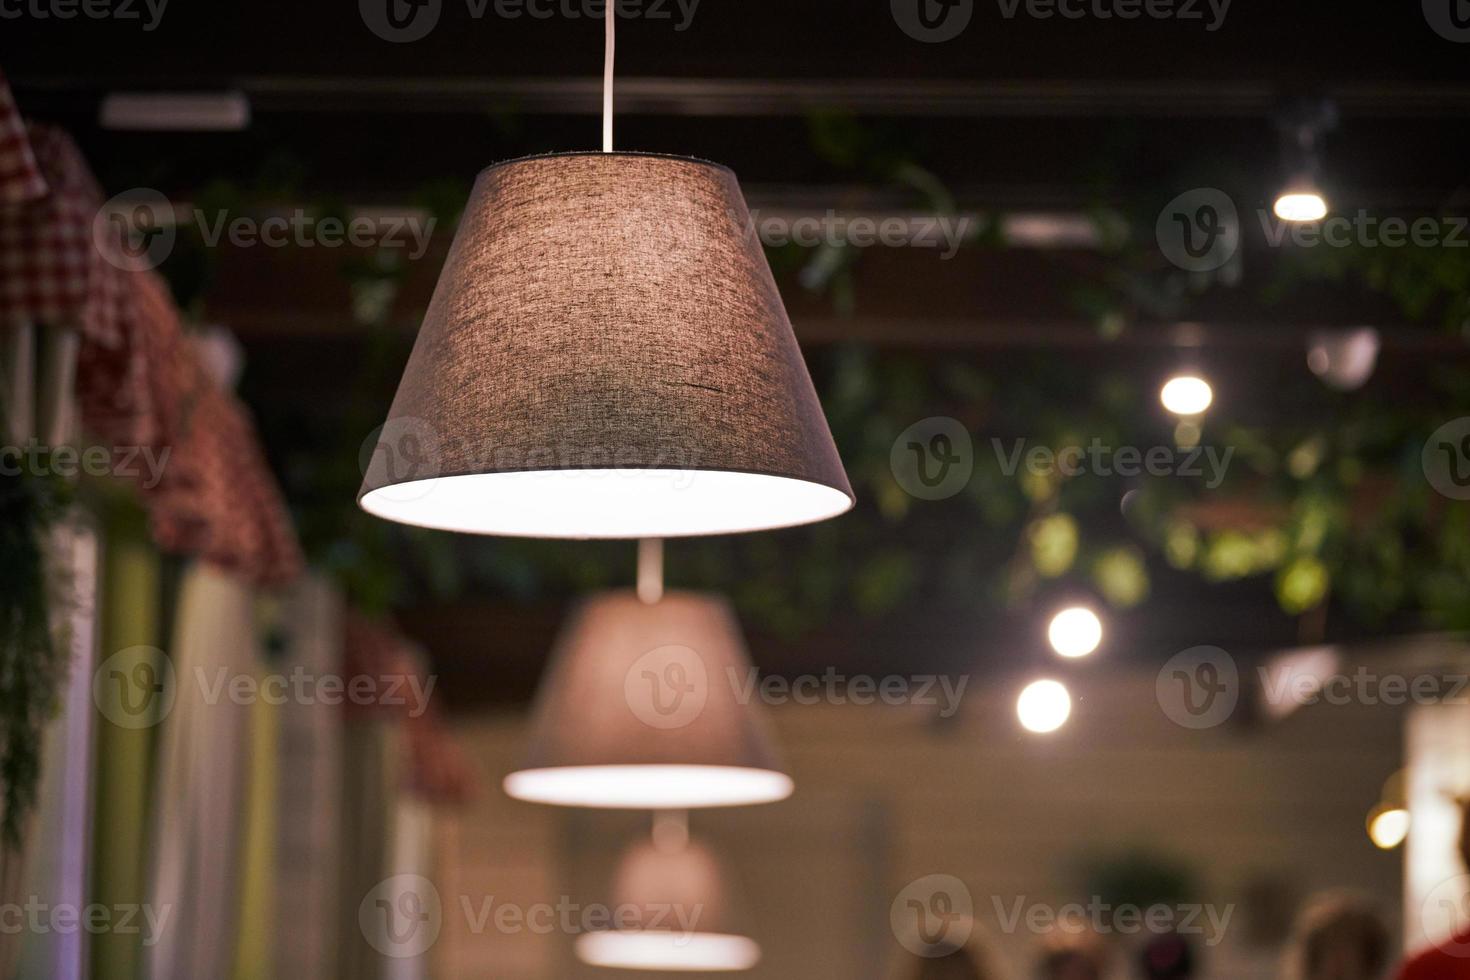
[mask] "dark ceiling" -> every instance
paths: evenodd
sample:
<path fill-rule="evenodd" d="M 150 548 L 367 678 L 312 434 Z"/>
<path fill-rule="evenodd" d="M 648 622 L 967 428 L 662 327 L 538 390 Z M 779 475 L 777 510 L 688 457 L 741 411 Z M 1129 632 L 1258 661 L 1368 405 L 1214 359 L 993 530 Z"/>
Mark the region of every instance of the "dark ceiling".
<path fill-rule="evenodd" d="M 1182 0 L 1159 8 L 1199 10 L 1204 20 L 1098 17 L 1128 0 L 1066 0 L 1068 9 L 1094 11 L 1079 19 L 1031 17 L 1007 0 L 975 3 L 968 28 L 942 44 L 916 41 L 899 24 L 920 0 L 700 0 L 683 30 L 676 0 L 647 0 L 637 8 L 669 13 L 619 22 L 617 143 L 624 148 L 698 155 L 732 165 L 752 200 L 803 208 L 912 206 L 894 187 L 874 186 L 864 157 L 900 152 L 936 175 L 963 209 L 1071 209 L 1110 203 L 1152 214 L 1177 193 L 1207 180 L 1227 182 L 1245 207 L 1265 207 L 1279 174 L 1278 112 L 1298 99 L 1331 98 L 1342 117 L 1326 141 L 1326 176 L 1339 209 L 1464 210 L 1470 143 L 1470 49 L 1431 27 L 1464 0 L 1348 4 L 1323 0 L 1234 0 L 1217 30 L 1206 0 Z M 434 181 L 466 182 L 486 163 L 530 153 L 596 145 L 603 25 L 588 16 L 500 17 L 474 0 L 439 0 L 440 20 L 423 40 L 390 44 L 368 29 L 376 0 L 330 3 L 168 3 L 153 31 L 139 20 L 35 17 L 69 0 L 0 0 L 0 64 L 27 114 L 67 126 L 110 191 L 145 185 L 184 199 L 219 179 L 250 185 L 285 167 L 301 196 L 401 205 Z M 1081 352 L 1092 364 L 1162 372 L 1180 343 L 1212 346 L 1223 395 L 1263 416 L 1291 414 L 1305 333 L 1319 326 L 1372 322 L 1383 328 L 1386 349 L 1374 382 L 1414 400 L 1427 363 L 1467 360 L 1465 339 L 1403 322 L 1383 298 L 1327 287 L 1270 306 L 1239 290 L 1192 310 L 1187 336 L 1167 317 L 1139 321 L 1117 342 L 1102 343 L 1094 325 L 1065 304 L 1063 274 L 1097 261 L 1087 250 L 963 253 L 947 264 L 909 250 L 878 249 L 864 258 L 850 315 L 782 278 L 797 334 L 809 348 L 854 338 L 892 349 L 962 352 L 1025 369 L 1035 351 Z M 336 255 L 256 249 L 222 256 L 203 309 L 245 338 L 251 367 L 244 382 L 278 462 L 334 399 L 362 352 Z M 920 608 L 875 630 L 839 624 L 817 639 L 757 643 L 762 665 L 794 671 L 840 659 L 875 669 L 963 669 L 985 658 L 1003 664 L 1039 649 L 1033 622 L 931 621 Z M 419 607 L 404 622 L 429 644 L 467 702 L 523 699 L 531 688 L 559 609 L 502 603 Z M 1257 585 L 1202 590 L 1195 581 L 1165 577 L 1158 583 L 1157 620 L 1118 617 L 1116 644 L 1152 657 L 1203 640 L 1262 648 L 1294 642 L 1298 628 Z M 254 113 L 248 130 L 224 133 L 114 132 L 98 127 L 98 102 L 110 91 L 242 91 Z M 441 239 L 407 278 L 392 320 L 407 345 L 448 241 Z M 819 120 L 851 117 L 862 136 L 856 158 L 825 146 Z M 584 0 L 524 0 L 540 9 L 584 11 Z M 479 683 L 487 651 L 501 663 L 494 689 Z M 113 1 L 147 20 L 144 0 Z M 1250 275 L 1272 261 L 1247 252 Z"/>

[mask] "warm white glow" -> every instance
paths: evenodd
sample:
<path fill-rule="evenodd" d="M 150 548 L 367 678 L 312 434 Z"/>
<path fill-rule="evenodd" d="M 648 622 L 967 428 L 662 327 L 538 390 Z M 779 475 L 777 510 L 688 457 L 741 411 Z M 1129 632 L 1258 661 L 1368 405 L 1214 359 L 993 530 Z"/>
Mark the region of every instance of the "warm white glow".
<path fill-rule="evenodd" d="M 764 769 L 710 765 L 607 765 L 553 767 L 518 771 L 506 776 L 503 785 L 506 793 L 515 799 L 552 805 L 626 809 L 682 809 L 756 804 L 779 801 L 791 795 L 795 783 L 784 773 Z"/>
<path fill-rule="evenodd" d="M 576 938 L 575 951 L 581 961 L 594 966 L 633 969 L 669 971 L 734 971 L 751 969 L 761 957 L 760 945 L 746 937 L 726 934 L 647 930 L 607 930 L 583 933 Z"/>
<path fill-rule="evenodd" d="M 1058 612 L 1051 620 L 1048 630 L 1048 639 L 1055 652 L 1066 658 L 1080 658 L 1092 653 L 1100 644 L 1102 637 L 1102 623 L 1093 611 L 1084 607 L 1071 607 Z"/>
<path fill-rule="evenodd" d="M 1017 714 L 1022 726 L 1032 732 L 1043 734 L 1055 731 L 1063 726 L 1070 716 L 1072 705 L 1070 693 L 1062 683 L 1054 680 L 1040 680 L 1032 683 L 1023 690 L 1017 702 Z"/>
<path fill-rule="evenodd" d="M 829 518 L 848 510 L 853 503 L 845 493 L 824 485 L 794 478 L 740 472 L 666 469 L 588 469 L 444 476 L 376 489 L 361 497 L 361 507 L 376 516 L 406 524 L 458 532 L 556 538 L 621 538 L 666 537 L 743 532 L 804 524 Z"/>
<path fill-rule="evenodd" d="M 1187 375 L 1171 378 L 1161 389 L 1160 398 L 1163 405 L 1169 412 L 1182 416 L 1191 416 L 1200 414 L 1208 409 L 1213 399 L 1212 387 L 1202 378 Z"/>
<path fill-rule="evenodd" d="M 1368 829 L 1369 835 L 1375 845 L 1384 850 L 1390 850 L 1399 846 L 1407 837 L 1410 827 L 1410 813 L 1405 809 L 1396 807 L 1380 809 L 1370 816 Z"/>
<path fill-rule="evenodd" d="M 1281 194 L 1274 203 L 1274 211 L 1277 217 L 1285 221 L 1300 222 L 1316 221 L 1321 219 L 1327 214 L 1327 206 L 1325 200 L 1319 193 L 1312 191 L 1294 191 Z"/>

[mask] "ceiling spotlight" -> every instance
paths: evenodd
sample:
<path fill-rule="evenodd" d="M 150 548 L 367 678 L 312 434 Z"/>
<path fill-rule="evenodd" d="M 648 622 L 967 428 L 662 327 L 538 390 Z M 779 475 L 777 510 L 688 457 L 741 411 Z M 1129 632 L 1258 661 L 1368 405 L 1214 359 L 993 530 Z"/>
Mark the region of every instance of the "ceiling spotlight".
<path fill-rule="evenodd" d="M 1213 401 L 1213 391 L 1208 382 L 1198 376 L 1182 375 L 1171 378 L 1161 389 L 1160 399 L 1165 409 L 1178 416 L 1196 416 L 1207 410 Z"/>
<path fill-rule="evenodd" d="M 1048 679 L 1033 682 L 1023 690 L 1017 701 L 1017 715 L 1022 726 L 1030 732 L 1044 734 L 1056 731 L 1064 725 L 1070 716 L 1072 707 L 1071 695 L 1065 685 L 1057 681 Z"/>
<path fill-rule="evenodd" d="M 1327 204 L 1320 192 L 1310 188 L 1304 187 L 1292 190 L 1284 191 L 1275 199 L 1273 210 L 1277 217 L 1289 222 L 1307 222 L 1321 220 L 1327 214 Z"/>
<path fill-rule="evenodd" d="M 1282 142 L 1283 171 L 1287 176 L 1274 202 L 1273 211 L 1280 220 L 1295 223 L 1317 221 L 1326 216 L 1329 207 L 1318 180 L 1322 169 L 1321 145 L 1324 134 L 1337 124 L 1337 111 L 1334 104 L 1326 100 L 1301 100 L 1291 104 L 1278 114 L 1277 123 Z"/>
<path fill-rule="evenodd" d="M 1098 616 L 1090 609 L 1083 607 L 1072 607 L 1061 610 L 1053 617 L 1048 628 L 1048 639 L 1055 653 L 1067 658 L 1078 658 L 1086 656 L 1096 650 L 1102 640 L 1102 624 Z"/>

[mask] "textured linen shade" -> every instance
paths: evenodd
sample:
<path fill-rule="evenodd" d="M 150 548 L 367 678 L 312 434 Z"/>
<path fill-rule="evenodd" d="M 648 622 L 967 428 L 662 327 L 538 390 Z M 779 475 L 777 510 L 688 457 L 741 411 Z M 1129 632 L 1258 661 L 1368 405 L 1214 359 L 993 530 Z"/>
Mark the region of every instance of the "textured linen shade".
<path fill-rule="evenodd" d="M 384 427 L 368 463 L 358 502 L 370 513 L 407 524 L 477 533 L 576 538 L 661 537 L 759 530 L 827 519 L 851 507 L 851 490 L 734 174 L 724 167 L 689 158 L 620 152 L 560 154 L 525 158 L 489 167 L 479 175 Z"/>
<path fill-rule="evenodd" d="M 636 843 L 625 852 L 617 869 L 613 889 L 614 906 L 633 921 L 622 921 L 616 929 L 585 932 L 577 938 L 575 948 L 578 958 L 591 965 L 629 969 L 693 971 L 730 971 L 750 969 L 760 960 L 760 946 L 745 934 L 737 920 L 736 897 L 729 886 L 726 871 L 709 848 L 694 840 L 676 848 L 663 848 L 649 842 Z"/>
<path fill-rule="evenodd" d="M 583 602 L 562 629 L 538 695 L 530 744 L 523 767 L 505 778 L 504 789 L 513 798 L 556 805 L 616 808 L 671 809 L 763 803 L 783 799 L 793 791 L 793 781 L 781 768 L 754 698 L 743 698 L 752 668 L 729 603 L 717 596 L 671 590 L 657 603 L 645 604 L 630 590 L 601 593 Z"/>

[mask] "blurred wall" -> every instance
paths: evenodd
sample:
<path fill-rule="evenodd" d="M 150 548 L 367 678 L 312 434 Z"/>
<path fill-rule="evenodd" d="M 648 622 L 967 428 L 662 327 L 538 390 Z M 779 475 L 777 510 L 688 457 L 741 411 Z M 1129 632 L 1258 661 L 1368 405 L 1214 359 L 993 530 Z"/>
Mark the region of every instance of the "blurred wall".
<path fill-rule="evenodd" d="M 1014 699 L 1022 680 L 973 682 L 957 718 L 938 726 L 931 707 L 784 706 L 769 709 L 799 787 L 792 800 L 765 807 L 695 813 L 692 824 L 739 872 L 766 956 L 752 978 L 885 978 L 895 975 L 904 954 L 889 925 L 889 905 L 905 884 L 938 872 L 959 877 L 973 897 L 976 917 L 1010 978 L 1026 978 L 1041 938 L 1022 926 L 1007 932 L 1002 921 L 1016 908 L 1087 900 L 1084 861 L 1143 848 L 1191 868 L 1202 887 L 1201 900 L 1232 916 L 1221 942 L 1205 949 L 1205 976 L 1245 980 L 1276 976 L 1281 939 L 1300 900 L 1321 889 L 1352 886 L 1378 899 L 1391 928 L 1397 928 L 1402 855 L 1377 851 L 1366 838 L 1363 821 L 1386 776 L 1401 765 L 1402 713 L 1383 706 L 1316 705 L 1263 729 L 1186 730 L 1171 723 L 1155 701 L 1155 675 L 1114 670 L 1099 662 L 1067 673 L 1077 703 L 1068 726 L 1048 737 L 1023 733 L 1015 723 Z M 512 802 L 499 791 L 500 778 L 516 764 L 523 718 L 503 716 L 461 723 L 458 734 L 482 775 L 485 792 L 453 820 L 440 849 L 444 926 L 436 950 L 439 976 L 452 979 L 635 976 L 583 968 L 570 957 L 571 937 L 497 926 L 486 905 L 605 901 L 596 883 L 627 836 L 647 831 L 645 816 L 555 810 Z M 1115 938 L 1114 976 L 1129 976 L 1137 941 Z"/>

